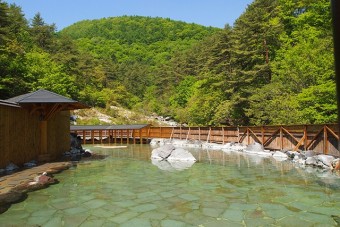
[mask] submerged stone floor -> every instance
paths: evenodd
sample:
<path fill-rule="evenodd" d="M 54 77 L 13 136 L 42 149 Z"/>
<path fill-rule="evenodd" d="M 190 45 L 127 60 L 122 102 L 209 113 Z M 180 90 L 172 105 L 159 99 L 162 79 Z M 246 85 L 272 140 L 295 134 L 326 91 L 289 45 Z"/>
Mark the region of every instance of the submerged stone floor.
<path fill-rule="evenodd" d="M 19 200 L 23 198 L 26 192 L 38 189 L 37 187 L 30 187 L 29 183 L 35 181 L 35 178 L 45 172 L 48 174 L 56 173 L 61 171 L 67 169 L 73 165 L 71 162 L 55 162 L 53 163 L 47 163 L 28 169 L 26 169 L 6 175 L 0 177 L 0 214 L 6 210 L 10 204 Z M 48 185 L 41 185 L 41 187 L 45 187 Z"/>

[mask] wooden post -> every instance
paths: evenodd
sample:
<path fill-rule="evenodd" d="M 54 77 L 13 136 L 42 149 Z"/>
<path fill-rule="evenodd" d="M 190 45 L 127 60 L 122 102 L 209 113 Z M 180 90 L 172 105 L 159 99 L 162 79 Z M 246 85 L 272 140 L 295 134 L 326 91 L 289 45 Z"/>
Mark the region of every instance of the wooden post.
<path fill-rule="evenodd" d="M 48 139 L 47 136 L 47 122 L 46 120 L 42 120 L 41 122 L 40 120 L 40 154 L 46 154 L 48 153 L 48 149 L 47 144 L 48 146 L 47 139 Z"/>
<path fill-rule="evenodd" d="M 209 130 L 207 138 L 207 143 L 210 142 L 210 139 L 211 127 L 209 127 Z"/>
<path fill-rule="evenodd" d="M 324 154 L 328 154 L 328 137 L 327 128 L 328 127 L 324 126 L 324 139 L 323 137 L 324 141 L 324 148 L 323 152 Z"/>
<path fill-rule="evenodd" d="M 182 139 L 182 129 L 180 125 L 180 139 Z"/>
<path fill-rule="evenodd" d="M 140 135 L 140 144 L 143 144 L 143 138 L 142 131 L 143 130 L 139 129 Z M 148 132 L 149 130 L 151 128 L 148 128 Z"/>
<path fill-rule="evenodd" d="M 283 133 L 282 126 L 280 126 L 280 150 L 283 150 Z"/>
<path fill-rule="evenodd" d="M 261 128 L 262 142 L 263 147 L 264 145 L 264 136 L 265 130 L 263 125 Z"/>
<path fill-rule="evenodd" d="M 100 144 L 102 144 L 102 130 L 99 130 L 99 134 Z"/>
<path fill-rule="evenodd" d="M 198 128 L 199 130 L 199 141 L 201 141 L 201 134 L 200 127 Z"/>
<path fill-rule="evenodd" d="M 85 146 L 86 142 L 86 132 L 87 131 L 83 130 L 83 143 Z"/>
<path fill-rule="evenodd" d="M 247 129 L 247 145 L 251 144 L 250 143 L 250 137 L 249 132 L 249 128 L 247 127 L 246 131 Z"/>
<path fill-rule="evenodd" d="M 117 141 L 117 130 L 115 128 L 114 133 L 114 142 L 116 145 Z"/>
<path fill-rule="evenodd" d="M 307 127 L 308 126 L 304 125 L 304 148 L 305 152 L 307 150 L 308 136 Z"/>
<path fill-rule="evenodd" d="M 222 137 L 222 144 L 225 144 L 225 134 L 224 127 L 222 127 L 222 134 L 223 132 Z"/>
<path fill-rule="evenodd" d="M 133 128 L 132 132 L 133 140 L 133 144 L 136 144 L 135 131 Z"/>
<path fill-rule="evenodd" d="M 174 131 L 174 127 L 172 127 L 171 135 L 170 136 L 170 140 L 172 140 L 173 135 Z"/>
<path fill-rule="evenodd" d="M 129 144 L 130 134 L 130 130 L 127 130 L 127 137 L 126 135 L 127 139 L 127 144 Z"/>
<path fill-rule="evenodd" d="M 94 144 L 94 130 L 89 131 L 91 132 L 91 136 L 92 144 Z"/>
<path fill-rule="evenodd" d="M 162 127 L 158 127 L 160 128 L 160 134 L 159 138 L 163 138 L 162 135 Z"/>
<path fill-rule="evenodd" d="M 120 137 L 120 141 L 122 145 L 123 143 L 123 130 L 119 130 Z"/>
<path fill-rule="evenodd" d="M 190 126 L 187 134 L 186 141 L 187 141 L 190 134 Z"/>

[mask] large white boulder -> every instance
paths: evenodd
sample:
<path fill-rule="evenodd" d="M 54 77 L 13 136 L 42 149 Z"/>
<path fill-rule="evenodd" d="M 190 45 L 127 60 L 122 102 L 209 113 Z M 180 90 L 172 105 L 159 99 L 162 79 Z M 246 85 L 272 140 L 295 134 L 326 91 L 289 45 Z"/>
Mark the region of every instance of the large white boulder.
<path fill-rule="evenodd" d="M 284 161 L 288 159 L 288 155 L 287 155 L 284 153 L 280 151 L 276 151 L 273 155 L 273 158 L 277 161 Z"/>
<path fill-rule="evenodd" d="M 164 145 L 153 150 L 151 156 L 152 159 L 162 159 L 160 160 L 166 159 L 170 156 L 173 150 L 175 150 L 175 147 L 173 145 L 167 144 L 165 145 Z"/>
<path fill-rule="evenodd" d="M 190 167 L 194 164 L 196 160 L 194 156 L 189 152 L 186 150 L 182 148 L 176 148 L 172 145 L 165 145 L 160 147 L 153 150 L 151 156 L 151 160 L 153 165 L 155 165 L 160 169 L 168 171 L 181 170 L 186 169 Z"/>
<path fill-rule="evenodd" d="M 262 145 L 258 143 L 254 142 L 253 144 L 249 144 L 244 150 L 246 152 L 255 152 L 253 153 L 259 152 L 263 152 L 264 150 L 264 149 L 263 145 Z"/>
<path fill-rule="evenodd" d="M 335 158 L 335 157 L 329 155 L 325 155 L 321 154 L 322 155 L 317 155 L 316 157 L 318 162 L 320 162 L 324 165 L 328 167 L 332 167 L 332 163 Z"/>
<path fill-rule="evenodd" d="M 189 152 L 186 150 L 182 148 L 177 148 L 173 150 L 170 155 L 167 159 L 169 161 L 196 161 L 195 157 Z"/>

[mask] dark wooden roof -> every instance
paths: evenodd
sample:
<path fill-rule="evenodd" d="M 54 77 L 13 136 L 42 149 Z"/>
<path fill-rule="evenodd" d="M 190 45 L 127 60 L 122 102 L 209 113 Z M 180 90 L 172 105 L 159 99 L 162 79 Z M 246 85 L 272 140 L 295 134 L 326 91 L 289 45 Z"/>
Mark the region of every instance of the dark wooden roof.
<path fill-rule="evenodd" d="M 0 105 L 9 106 L 11 107 L 15 107 L 19 108 L 20 106 L 16 103 L 11 102 L 4 100 L 0 100 Z"/>
<path fill-rule="evenodd" d="M 63 110 L 69 110 L 78 109 L 89 108 L 89 107 L 74 100 L 46 90 L 41 89 L 30 93 L 18 96 L 5 100 L 5 101 L 18 104 L 21 106 L 25 106 L 27 104 L 65 104 L 62 109 Z"/>
<path fill-rule="evenodd" d="M 92 130 L 137 130 L 150 126 L 149 124 L 135 124 L 133 125 L 71 125 L 70 128 L 71 131 L 75 131 Z"/>
<path fill-rule="evenodd" d="M 8 101 L 16 103 L 64 103 L 74 103 L 78 101 L 76 101 L 71 99 L 52 92 L 45 90 L 41 89 L 27 94 L 17 96 L 6 100 Z"/>

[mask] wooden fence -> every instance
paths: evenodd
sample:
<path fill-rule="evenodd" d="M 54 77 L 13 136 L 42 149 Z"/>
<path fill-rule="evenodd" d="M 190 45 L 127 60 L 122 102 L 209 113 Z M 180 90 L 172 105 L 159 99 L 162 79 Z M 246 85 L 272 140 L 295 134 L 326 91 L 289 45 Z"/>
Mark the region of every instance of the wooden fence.
<path fill-rule="evenodd" d="M 182 139 L 183 140 L 197 140 L 212 143 L 217 143 L 224 144 L 230 142 L 242 143 L 247 145 L 256 142 L 262 144 L 266 149 L 277 150 L 313 150 L 317 152 L 336 156 L 340 156 L 338 148 L 339 134 L 337 124 L 329 124 L 325 125 L 301 125 L 279 126 L 268 126 L 214 127 L 146 127 L 139 130 L 100 130 L 90 131 L 92 130 L 72 131 L 78 134 L 83 139 L 83 143 L 87 143 L 86 140 L 90 143 L 137 143 L 144 143 L 153 138 Z"/>
<path fill-rule="evenodd" d="M 15 163 L 16 165 L 21 166 L 26 162 L 33 160 L 41 160 L 46 159 L 53 160 L 56 158 L 61 156 L 63 152 L 68 151 L 70 146 L 69 125 L 69 111 L 62 111 L 48 121 L 47 133 L 48 139 L 47 147 L 48 153 L 46 154 L 41 153 L 41 132 L 39 115 L 31 114 L 28 110 L 18 107 L 6 105 L 0 105 L 0 168 L 4 168 L 11 162 Z"/>

